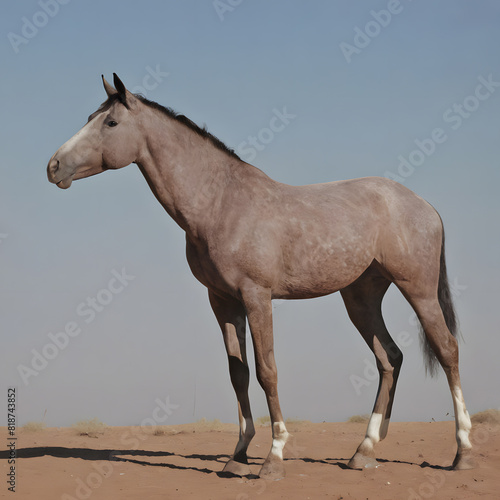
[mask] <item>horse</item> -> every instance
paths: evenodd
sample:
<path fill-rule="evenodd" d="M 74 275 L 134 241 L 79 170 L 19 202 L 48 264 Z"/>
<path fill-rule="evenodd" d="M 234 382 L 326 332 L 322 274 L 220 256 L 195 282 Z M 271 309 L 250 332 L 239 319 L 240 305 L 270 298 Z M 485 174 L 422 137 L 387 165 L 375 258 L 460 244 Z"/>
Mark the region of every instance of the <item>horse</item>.
<path fill-rule="evenodd" d="M 447 278 L 443 221 L 435 209 L 426 201 L 404 186 L 387 178 L 371 177 L 300 186 L 293 186 L 275 181 L 259 169 L 241 160 L 237 154 L 204 128 L 198 126 L 188 118 L 128 90 L 114 72 L 113 86 L 101 77 L 108 98 L 88 119 L 86 125 L 56 151 L 47 165 L 48 180 L 63 189 L 70 188 L 72 181 L 136 163 L 156 198 L 186 234 L 186 257 L 192 273 L 208 290 L 208 298 L 221 330 L 228 358 L 230 378 L 238 403 L 239 437 L 233 454 L 224 467 L 223 472 L 241 476 L 250 474 L 247 450 L 255 432 L 248 394 L 249 372 L 246 350 L 246 325 L 248 321 L 253 344 L 257 379 L 265 393 L 271 420 L 272 446 L 259 472 L 260 477 L 275 479 L 284 478 L 283 452 L 288 436 L 278 397 L 277 374 L 273 343 L 272 299 L 312 299 L 340 291 L 350 319 L 375 355 L 379 378 L 378 390 L 365 435 L 348 464 L 349 468 L 360 469 L 376 465 L 374 446 L 386 437 L 403 356 L 386 328 L 381 309 L 382 300 L 391 282 L 398 288 L 414 310 L 420 322 L 426 368 L 434 375 L 439 364 L 447 376 L 455 413 L 457 450 L 452 469 L 468 469 L 474 466 L 470 439 L 471 422 L 463 397 L 459 372 L 456 316 Z"/>

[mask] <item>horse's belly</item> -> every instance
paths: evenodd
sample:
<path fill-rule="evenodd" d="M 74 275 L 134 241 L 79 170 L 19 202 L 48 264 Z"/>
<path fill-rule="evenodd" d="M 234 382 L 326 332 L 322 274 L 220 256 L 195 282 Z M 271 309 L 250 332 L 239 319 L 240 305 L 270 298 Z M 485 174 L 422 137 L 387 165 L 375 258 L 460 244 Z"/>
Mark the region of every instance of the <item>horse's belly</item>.
<path fill-rule="evenodd" d="M 273 291 L 273 298 L 292 299 L 312 298 L 333 293 L 347 286 L 357 279 L 369 266 L 373 260 L 373 253 L 368 249 L 339 248 L 338 246 L 317 246 L 303 252 L 295 258 L 284 261 L 282 278 Z"/>

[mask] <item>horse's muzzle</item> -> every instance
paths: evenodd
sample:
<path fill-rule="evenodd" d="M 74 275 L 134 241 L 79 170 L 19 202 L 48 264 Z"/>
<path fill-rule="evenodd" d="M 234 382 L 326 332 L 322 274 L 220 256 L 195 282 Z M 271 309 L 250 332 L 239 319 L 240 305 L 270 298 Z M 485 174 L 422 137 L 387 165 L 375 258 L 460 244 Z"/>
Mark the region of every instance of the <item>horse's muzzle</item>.
<path fill-rule="evenodd" d="M 56 184 L 59 188 L 66 189 L 70 187 L 72 182 L 73 175 L 65 178 L 61 178 L 61 176 L 59 160 L 55 160 L 54 155 L 49 161 L 47 168 L 47 172 L 48 180 L 52 183 Z"/>

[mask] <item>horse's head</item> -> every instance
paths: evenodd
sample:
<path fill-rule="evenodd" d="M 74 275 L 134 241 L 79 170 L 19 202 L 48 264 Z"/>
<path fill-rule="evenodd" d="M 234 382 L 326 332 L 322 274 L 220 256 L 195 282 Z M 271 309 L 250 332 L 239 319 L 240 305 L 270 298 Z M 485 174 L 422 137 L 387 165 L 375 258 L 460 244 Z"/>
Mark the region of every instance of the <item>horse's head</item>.
<path fill-rule="evenodd" d="M 140 134 L 137 129 L 137 115 L 140 104 L 138 99 L 127 90 L 119 78 L 114 74 L 114 88 L 103 78 L 104 87 L 108 97 L 107 101 L 95 112 L 89 117 L 86 125 L 56 151 L 48 163 L 47 171 L 49 181 L 64 189 L 69 188 L 73 180 L 88 177 L 102 172 L 108 169 L 118 169 L 137 161 L 140 147 Z"/>

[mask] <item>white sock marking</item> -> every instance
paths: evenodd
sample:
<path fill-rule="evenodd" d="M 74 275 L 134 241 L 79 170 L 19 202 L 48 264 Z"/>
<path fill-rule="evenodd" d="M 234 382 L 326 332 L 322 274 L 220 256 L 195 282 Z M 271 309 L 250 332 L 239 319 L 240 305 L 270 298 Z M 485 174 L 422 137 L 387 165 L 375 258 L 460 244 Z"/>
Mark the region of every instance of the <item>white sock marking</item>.
<path fill-rule="evenodd" d="M 469 438 L 469 433 L 472 426 L 469 414 L 466 408 L 462 391 L 458 386 L 453 389 L 453 400 L 455 412 L 456 424 L 456 435 L 459 448 L 466 449 L 472 448 Z"/>
<path fill-rule="evenodd" d="M 372 413 L 369 421 L 367 430 L 366 435 L 367 438 L 370 438 L 374 445 L 380 441 L 380 430 L 382 422 L 383 415 L 379 413 Z"/>
<path fill-rule="evenodd" d="M 283 450 L 289 435 L 286 429 L 284 422 L 275 422 L 273 426 L 273 439 L 271 453 L 278 457 L 278 458 L 283 459 Z"/>
<path fill-rule="evenodd" d="M 380 431 L 382 423 L 383 415 L 379 413 L 372 413 L 368 425 L 365 437 L 359 448 L 364 448 L 373 449 L 374 445 L 380 441 Z"/>

